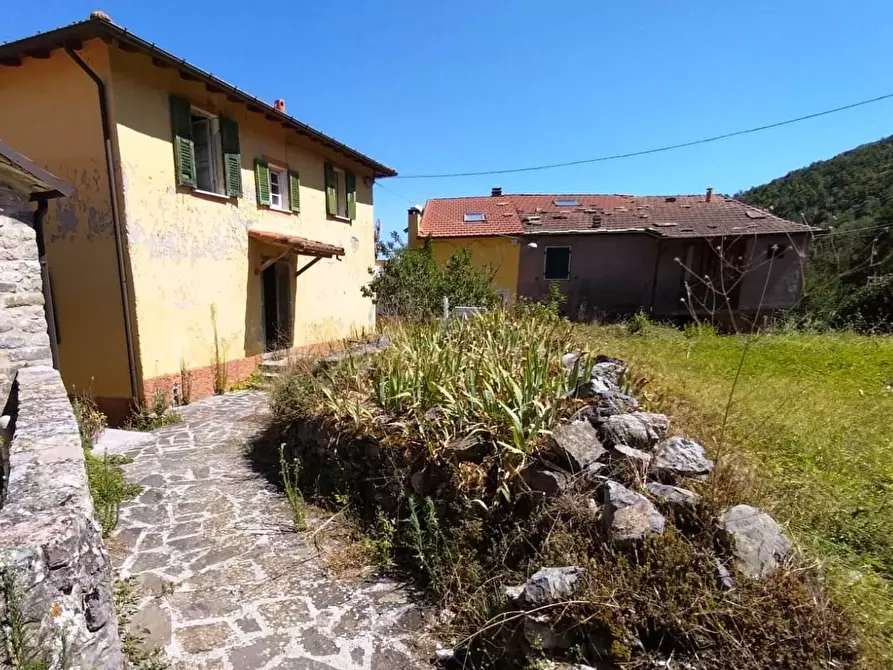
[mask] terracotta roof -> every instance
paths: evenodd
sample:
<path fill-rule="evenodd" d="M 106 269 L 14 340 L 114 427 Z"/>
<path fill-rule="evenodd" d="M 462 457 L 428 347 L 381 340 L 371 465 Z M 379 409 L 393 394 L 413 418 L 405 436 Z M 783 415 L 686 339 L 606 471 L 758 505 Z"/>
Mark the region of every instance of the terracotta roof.
<path fill-rule="evenodd" d="M 344 255 L 344 248 L 320 242 L 301 237 L 260 230 L 253 229 L 248 232 L 249 238 L 272 245 L 291 249 L 295 253 L 308 256 L 331 257 Z"/>
<path fill-rule="evenodd" d="M 152 56 L 152 64 L 175 69 L 184 80 L 203 82 L 208 91 L 225 95 L 232 101 L 245 103 L 249 111 L 264 114 L 268 120 L 281 124 L 371 169 L 375 176 L 395 176 L 397 172 L 379 162 L 303 123 L 261 100 L 139 37 L 114 23 L 96 11 L 89 19 L 7 43 L 0 44 L 0 66 L 20 66 L 24 58 L 47 58 L 52 50 L 63 48 L 80 49 L 85 41 L 97 38 L 116 43 L 123 51 L 144 53 Z"/>
<path fill-rule="evenodd" d="M 721 194 L 714 194 L 708 203 L 704 195 L 650 196 L 579 194 L 510 194 L 497 196 L 429 200 L 425 207 L 418 235 L 426 237 L 447 237 L 504 234 L 536 234 L 620 232 L 642 232 L 661 237 L 685 238 L 779 233 L 786 234 L 809 233 L 812 229 L 806 225 L 786 220 Z M 486 224 L 463 222 L 465 213 L 483 211 L 487 218 Z M 575 205 L 561 206 L 554 204 L 556 200 L 576 201 Z"/>

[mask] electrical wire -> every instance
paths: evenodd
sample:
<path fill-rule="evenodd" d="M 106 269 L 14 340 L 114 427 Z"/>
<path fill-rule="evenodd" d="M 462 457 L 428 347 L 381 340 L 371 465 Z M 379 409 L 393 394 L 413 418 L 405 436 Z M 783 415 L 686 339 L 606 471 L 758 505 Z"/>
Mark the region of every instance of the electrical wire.
<path fill-rule="evenodd" d="M 406 197 L 386 187 L 379 181 L 375 181 L 374 185 L 409 203 L 411 205 L 416 205 L 413 201 Z"/>
<path fill-rule="evenodd" d="M 693 146 L 710 143 L 725 139 L 759 132 L 792 124 L 856 108 L 893 98 L 893 92 L 884 95 L 831 109 L 773 123 L 692 141 L 643 150 L 566 162 L 535 166 L 485 171 L 432 174 L 398 175 L 391 179 L 430 179 L 468 177 L 517 173 L 545 170 L 621 159 L 660 153 Z"/>

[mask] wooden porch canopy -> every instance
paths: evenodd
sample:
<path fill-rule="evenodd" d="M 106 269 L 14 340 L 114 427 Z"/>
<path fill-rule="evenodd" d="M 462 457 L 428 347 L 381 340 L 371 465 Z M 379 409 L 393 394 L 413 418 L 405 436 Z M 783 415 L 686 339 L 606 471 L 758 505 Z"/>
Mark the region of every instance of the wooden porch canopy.
<path fill-rule="evenodd" d="M 249 230 L 249 239 L 264 243 L 282 249 L 282 254 L 266 261 L 255 270 L 255 274 L 260 274 L 269 266 L 291 253 L 314 257 L 313 261 L 300 270 L 298 275 L 322 258 L 340 257 L 344 255 L 344 248 L 320 242 L 301 237 L 259 230 Z"/>

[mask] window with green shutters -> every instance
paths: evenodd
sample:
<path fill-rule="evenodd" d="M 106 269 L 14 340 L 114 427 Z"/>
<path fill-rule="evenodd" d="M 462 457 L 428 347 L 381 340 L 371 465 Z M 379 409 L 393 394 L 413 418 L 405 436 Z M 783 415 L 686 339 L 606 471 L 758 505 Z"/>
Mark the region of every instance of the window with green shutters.
<path fill-rule="evenodd" d="M 205 192 L 237 198 L 242 196 L 241 160 L 238 124 L 233 120 L 215 115 L 193 107 L 187 99 L 180 96 L 170 95 L 172 136 L 177 184 Z"/>
<path fill-rule="evenodd" d="M 334 166 L 331 162 L 325 162 L 326 205 L 327 215 L 352 220 L 356 219 L 356 178 L 355 174 Z"/>

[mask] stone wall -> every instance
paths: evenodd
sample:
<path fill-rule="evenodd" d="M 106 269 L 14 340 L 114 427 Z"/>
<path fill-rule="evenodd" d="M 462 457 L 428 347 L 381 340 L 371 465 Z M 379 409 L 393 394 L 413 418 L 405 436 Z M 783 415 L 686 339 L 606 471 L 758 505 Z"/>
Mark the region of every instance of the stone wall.
<path fill-rule="evenodd" d="M 41 275 L 34 229 L 28 224 L 33 216 L 32 212 L 25 210 L 16 218 L 8 212 L 0 212 L 0 407 L 5 404 L 16 372 L 19 368 L 30 365 L 41 365 L 52 366 L 52 358 L 45 317 Z"/>
<path fill-rule="evenodd" d="M 94 514 L 77 422 L 58 371 L 46 366 L 32 366 L 19 369 L 11 392 L 14 401 L 13 436 L 9 451 L 10 474 L 6 499 L 0 513 L 0 570 L 4 578 L 4 596 L 0 601 L 0 616 L 5 620 L 11 604 L 19 606 L 30 624 L 29 644 L 59 657 L 64 647 L 68 668 L 101 669 L 122 668 L 124 664 L 114 609 L 111 566 Z"/>

